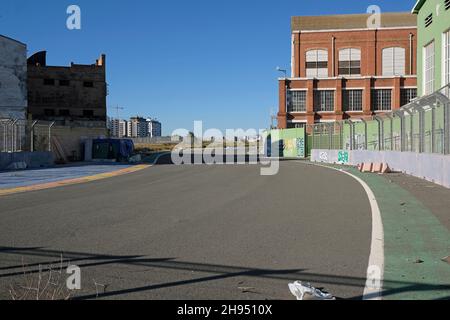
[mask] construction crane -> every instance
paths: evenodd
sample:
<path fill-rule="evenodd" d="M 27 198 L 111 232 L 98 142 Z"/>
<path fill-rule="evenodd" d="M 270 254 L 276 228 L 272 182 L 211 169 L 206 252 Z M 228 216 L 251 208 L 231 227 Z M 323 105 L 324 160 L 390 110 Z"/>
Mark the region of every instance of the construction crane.
<path fill-rule="evenodd" d="M 118 105 L 115 107 L 112 108 L 115 109 L 116 113 L 117 120 L 120 120 L 120 110 L 124 110 L 126 108 L 121 107 Z"/>

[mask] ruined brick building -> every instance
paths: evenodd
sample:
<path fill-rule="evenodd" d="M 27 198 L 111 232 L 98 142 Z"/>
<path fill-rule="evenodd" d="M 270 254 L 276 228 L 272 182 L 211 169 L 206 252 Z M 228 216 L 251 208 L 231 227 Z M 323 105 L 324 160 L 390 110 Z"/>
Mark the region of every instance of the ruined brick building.
<path fill-rule="evenodd" d="M 106 101 L 107 95 L 106 70 L 106 58 L 104 54 L 93 65 L 84 65 L 71 63 L 69 67 L 59 66 L 48 66 L 46 62 L 46 52 L 42 51 L 35 54 L 28 59 L 28 115 L 34 120 L 39 120 L 56 121 L 60 124 L 65 125 L 71 124 L 79 126 L 106 127 L 107 111 Z"/>

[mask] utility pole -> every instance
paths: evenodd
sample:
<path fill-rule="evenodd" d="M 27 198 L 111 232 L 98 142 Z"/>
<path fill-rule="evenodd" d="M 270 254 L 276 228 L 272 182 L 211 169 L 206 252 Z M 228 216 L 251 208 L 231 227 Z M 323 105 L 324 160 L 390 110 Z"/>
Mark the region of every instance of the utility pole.
<path fill-rule="evenodd" d="M 271 126 L 270 128 L 271 130 L 276 129 L 275 122 L 278 120 L 276 115 L 274 113 L 273 108 L 270 109 L 270 114 Z"/>

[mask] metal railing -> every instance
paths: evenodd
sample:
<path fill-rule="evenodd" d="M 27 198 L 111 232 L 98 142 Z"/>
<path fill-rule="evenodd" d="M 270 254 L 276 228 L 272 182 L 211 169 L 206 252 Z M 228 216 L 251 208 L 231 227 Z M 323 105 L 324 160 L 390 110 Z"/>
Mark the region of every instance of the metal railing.
<path fill-rule="evenodd" d="M 389 113 L 373 116 L 371 120 L 348 120 L 329 123 L 320 123 L 308 126 L 307 130 L 311 136 L 312 149 L 392 151 L 423 153 L 450 154 L 450 84 L 432 94 L 415 100 L 398 110 Z"/>
<path fill-rule="evenodd" d="M 34 121 L 11 119 L 4 119 L 0 118 L 0 152 L 6 152 L 8 153 L 30 151 L 51 151 L 52 129 L 54 122 L 42 121 Z"/>

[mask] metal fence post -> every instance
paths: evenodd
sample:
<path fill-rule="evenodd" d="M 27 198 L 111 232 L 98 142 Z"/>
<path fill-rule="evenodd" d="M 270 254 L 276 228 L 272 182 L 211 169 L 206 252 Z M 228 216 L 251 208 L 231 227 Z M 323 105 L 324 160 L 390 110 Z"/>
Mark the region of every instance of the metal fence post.
<path fill-rule="evenodd" d="M 30 131 L 30 135 L 31 139 L 30 144 L 30 151 L 33 152 L 34 152 L 34 137 L 35 137 L 34 133 L 35 127 L 38 122 L 39 121 L 34 121 L 31 126 Z"/>
<path fill-rule="evenodd" d="M 329 123 L 328 126 L 329 145 L 329 146 L 328 150 L 332 150 L 333 148 L 333 131 L 331 131 L 335 128 L 334 127 L 333 123 Z"/>
<path fill-rule="evenodd" d="M 404 110 L 410 117 L 410 143 L 409 147 L 407 146 L 406 141 L 405 142 L 404 149 L 403 151 L 409 151 L 413 152 L 414 150 L 414 119 L 413 114 L 410 110 L 405 108 Z M 405 140 L 406 140 L 406 123 L 404 124 L 405 136 Z"/>
<path fill-rule="evenodd" d="M 12 153 L 17 152 L 17 126 L 18 120 L 14 120 L 13 124 L 12 125 L 12 131 L 11 135 L 12 139 Z"/>
<path fill-rule="evenodd" d="M 374 116 L 374 120 L 378 123 L 378 150 L 381 151 L 384 149 L 384 131 L 383 120 L 377 116 Z"/>
<path fill-rule="evenodd" d="M 363 121 L 364 127 L 364 149 L 367 150 L 368 150 L 368 124 L 366 120 L 365 119 L 361 119 L 362 123 Z"/>
<path fill-rule="evenodd" d="M 393 130 L 394 124 L 393 126 L 394 119 L 393 115 L 388 114 L 388 115 L 385 116 L 389 119 L 390 135 L 389 133 L 390 143 L 390 151 L 394 151 L 394 141 Z M 386 141 L 384 141 L 383 144 L 385 151 L 386 149 Z M 384 128 L 384 125 L 383 126 Z M 383 134 L 384 136 L 384 133 Z"/>
<path fill-rule="evenodd" d="M 443 105 L 444 109 L 444 154 L 450 154 L 450 103 L 447 103 Z"/>
<path fill-rule="evenodd" d="M 425 149 L 425 119 L 424 121 L 425 115 L 423 109 L 421 109 L 418 111 L 419 119 L 419 153 L 424 153 Z"/>
<path fill-rule="evenodd" d="M 55 123 L 56 122 L 52 122 L 49 126 L 48 133 L 48 151 L 50 152 L 52 151 L 51 148 L 52 150 L 51 145 L 51 130 Z"/>
<path fill-rule="evenodd" d="M 435 135 L 436 127 L 436 108 L 438 107 L 439 103 L 438 101 L 433 109 L 432 107 L 431 114 L 432 119 L 431 122 L 431 153 L 436 153 L 436 140 L 437 140 Z"/>
<path fill-rule="evenodd" d="M 354 141 L 355 139 L 354 134 L 355 136 L 354 124 L 352 120 L 347 120 L 345 121 L 349 124 L 350 138 L 350 143 L 349 141 L 350 146 L 350 150 L 354 150 L 355 141 Z"/>

